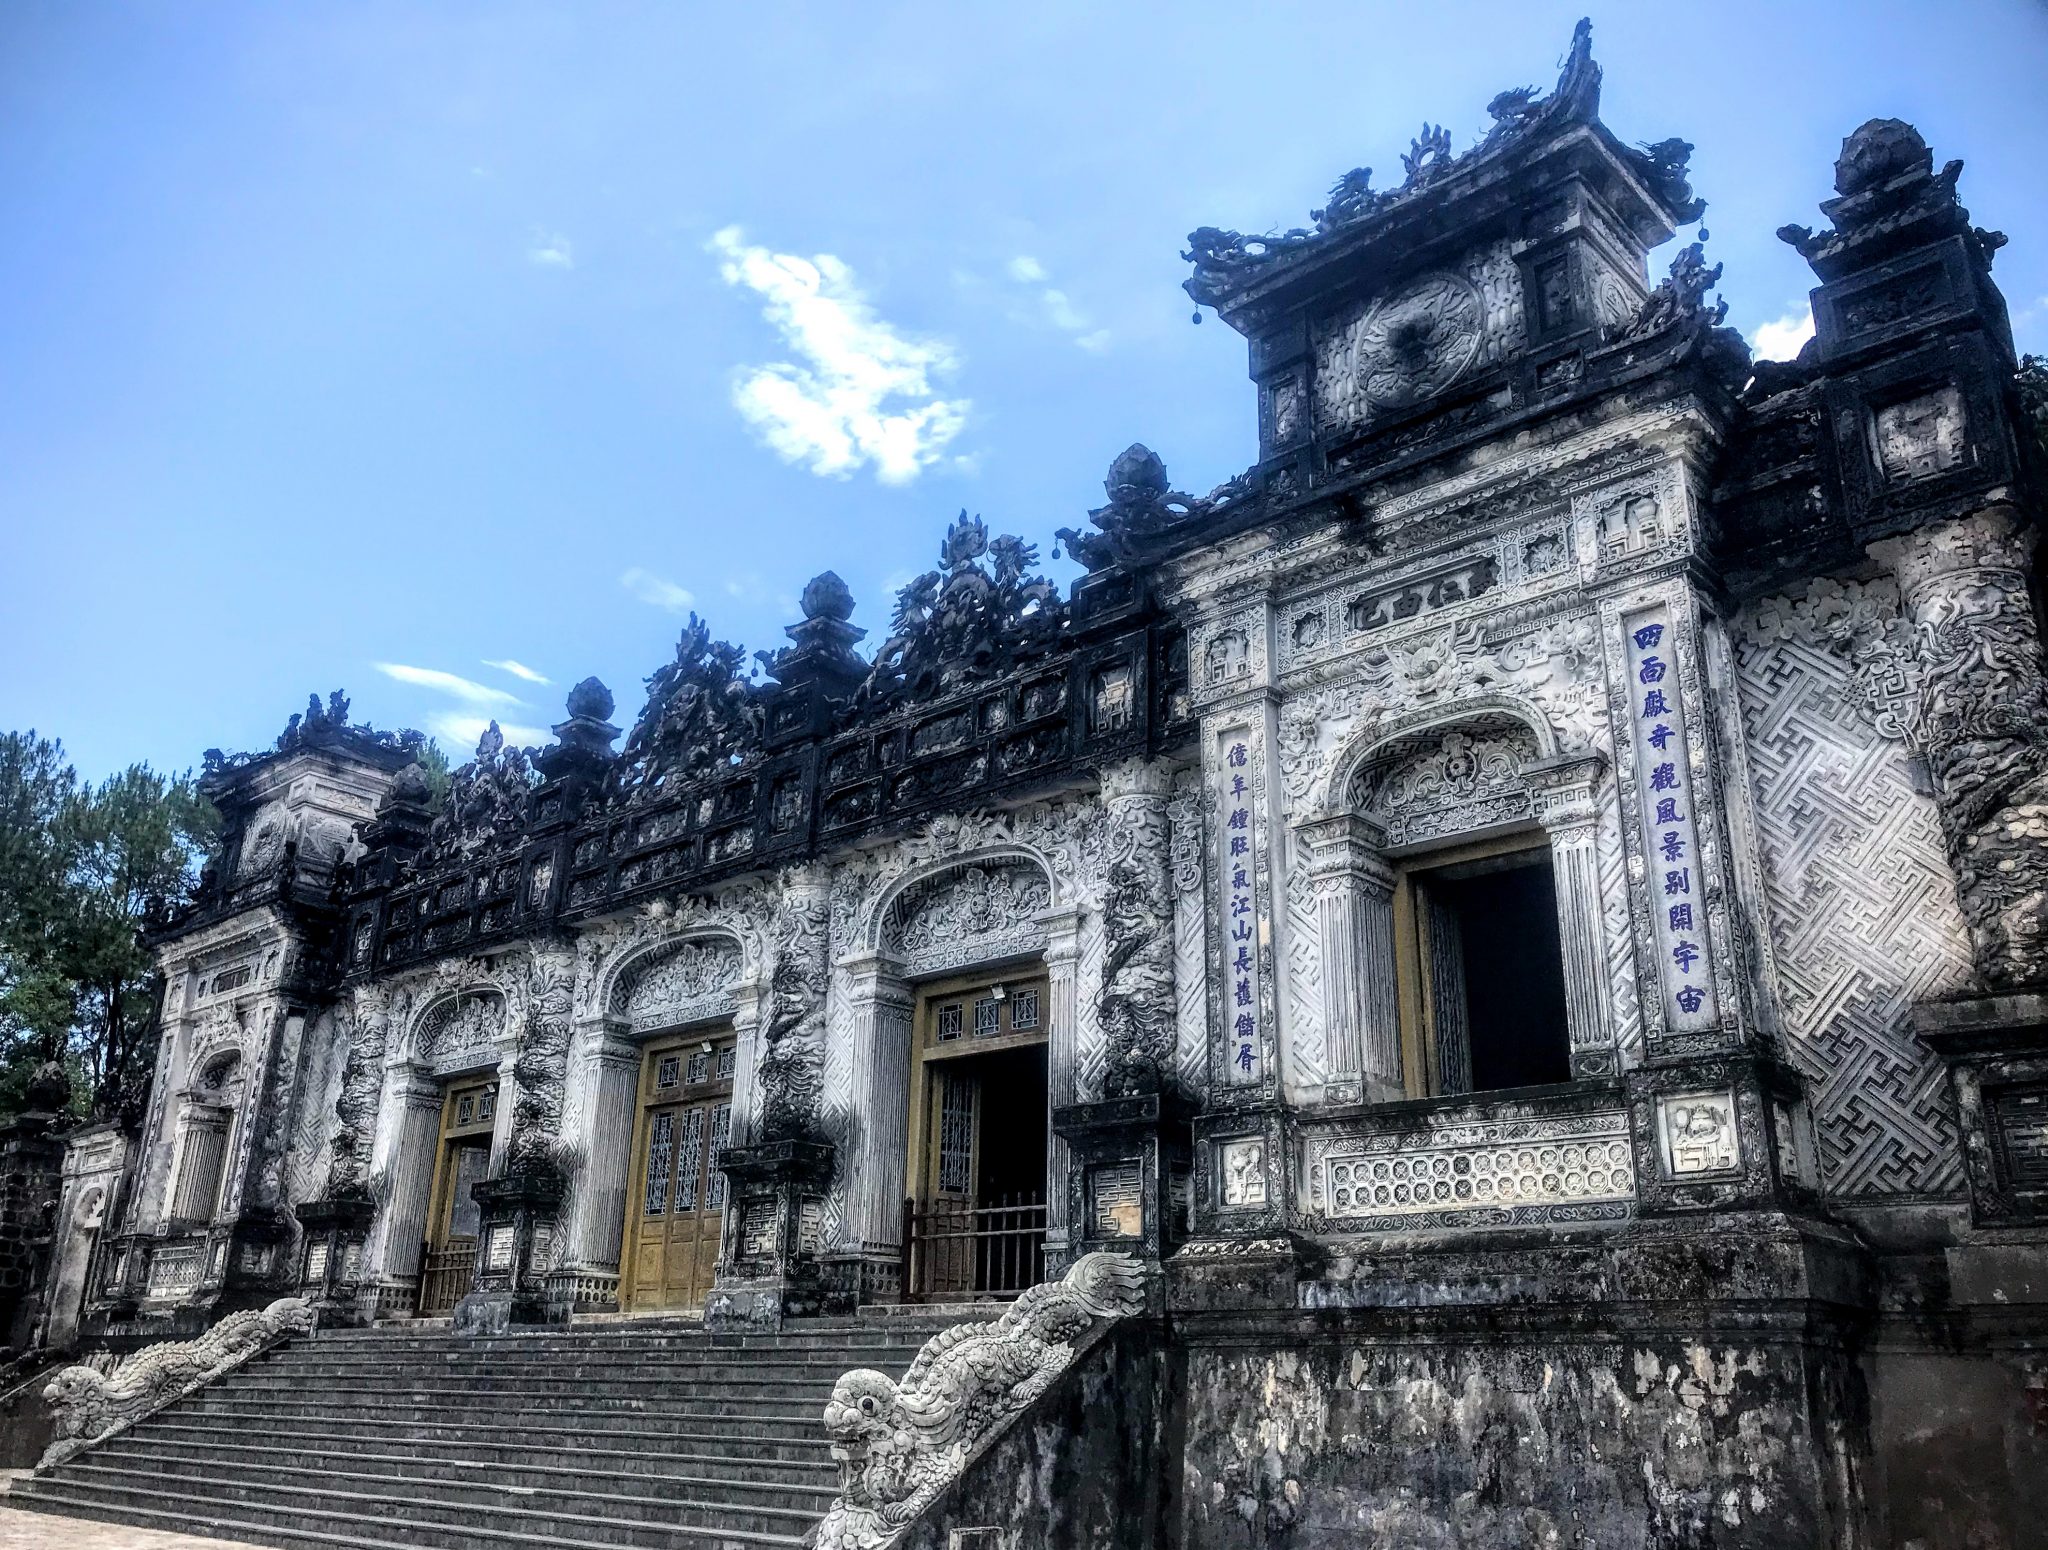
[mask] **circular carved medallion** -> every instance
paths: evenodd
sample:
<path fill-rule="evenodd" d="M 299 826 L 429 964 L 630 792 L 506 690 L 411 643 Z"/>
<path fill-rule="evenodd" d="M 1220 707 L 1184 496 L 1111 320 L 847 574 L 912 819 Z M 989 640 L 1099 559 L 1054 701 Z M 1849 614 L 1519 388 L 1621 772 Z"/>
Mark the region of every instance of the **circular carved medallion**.
<path fill-rule="evenodd" d="M 1458 275 L 1443 273 L 1423 277 L 1380 302 L 1360 325 L 1356 350 L 1356 373 L 1359 387 L 1371 404 L 1379 409 L 1403 409 L 1435 396 L 1456 381 L 1477 357 L 1483 336 L 1484 304 L 1475 287 Z"/>

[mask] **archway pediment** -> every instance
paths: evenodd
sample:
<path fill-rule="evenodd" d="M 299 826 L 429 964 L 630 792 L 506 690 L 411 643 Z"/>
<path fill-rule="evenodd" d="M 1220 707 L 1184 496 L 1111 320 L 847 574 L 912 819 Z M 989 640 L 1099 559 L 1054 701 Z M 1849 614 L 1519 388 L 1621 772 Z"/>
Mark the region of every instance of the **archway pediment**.
<path fill-rule="evenodd" d="M 1052 874 L 1040 858 L 1021 851 L 999 851 L 956 857 L 902 879 L 878 902 L 873 915 L 875 948 L 913 977 L 938 974 L 979 963 L 1038 953 L 1046 946 L 1047 932 L 1041 918 L 1053 903 Z"/>
<path fill-rule="evenodd" d="M 736 1006 L 735 993 L 745 968 L 742 945 L 729 934 L 695 934 L 652 944 L 626 958 L 614 973 L 604 1004 L 607 1013 L 638 1033 L 731 1015 Z"/>

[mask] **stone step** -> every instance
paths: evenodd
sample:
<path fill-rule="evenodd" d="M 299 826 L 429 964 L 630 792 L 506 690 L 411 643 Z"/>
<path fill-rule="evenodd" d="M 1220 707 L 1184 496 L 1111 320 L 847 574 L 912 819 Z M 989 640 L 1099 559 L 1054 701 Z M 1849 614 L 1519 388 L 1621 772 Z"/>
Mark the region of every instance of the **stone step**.
<path fill-rule="evenodd" d="M 422 1481 L 431 1482 L 431 1499 L 443 1505 L 521 1511 L 565 1509 L 596 1516 L 664 1524 L 681 1504 L 695 1503 L 738 1513 L 785 1514 L 808 1522 L 822 1515 L 837 1491 L 833 1484 L 797 1484 L 749 1479 L 737 1472 L 660 1479 L 610 1472 L 545 1470 L 523 1465 L 493 1469 L 487 1466 L 455 1466 L 441 1459 L 344 1452 L 313 1454 L 282 1449 L 194 1452 L 154 1443 L 139 1445 L 117 1442 L 93 1451 L 94 1465 L 159 1476 L 168 1485 L 201 1482 L 246 1486 L 260 1493 L 270 1483 L 283 1482 L 320 1490 L 384 1491 L 411 1497 Z"/>
<path fill-rule="evenodd" d="M 410 1438 L 422 1443 L 524 1448 L 537 1446 L 578 1451 L 662 1450 L 686 1445 L 692 1452 L 732 1456 L 723 1450 L 742 1450 L 750 1456 L 771 1449 L 775 1458 L 809 1462 L 829 1456 L 821 1427 L 812 1422 L 783 1432 L 757 1425 L 744 1429 L 693 1430 L 656 1419 L 628 1417 L 619 1425 L 562 1424 L 544 1412 L 525 1424 L 499 1418 L 489 1422 L 447 1417 L 418 1418 L 410 1414 L 352 1420 L 344 1435 L 385 1438 Z M 175 1425 L 213 1437 L 245 1436 L 256 1430 L 333 1438 L 332 1425 L 323 1433 L 303 1425 L 286 1428 L 277 1417 L 261 1410 L 190 1411 L 180 1408 L 167 1411 L 144 1425 Z"/>
<path fill-rule="evenodd" d="M 658 1400 L 667 1396 L 691 1397 L 714 1393 L 738 1402 L 785 1394 L 824 1401 L 840 1374 L 822 1371 L 798 1378 L 648 1373 L 591 1377 L 546 1368 L 530 1373 L 473 1372 L 432 1369 L 388 1374 L 369 1384 L 352 1378 L 289 1373 L 261 1367 L 232 1374 L 221 1383 L 236 1392 L 336 1396 L 366 1391 L 430 1391 L 447 1395 L 529 1397 L 563 1393 L 598 1393 L 613 1398 Z"/>
<path fill-rule="evenodd" d="M 476 1390 L 425 1385 L 390 1386 L 373 1399 L 357 1391 L 310 1393 L 286 1387 L 245 1385 L 203 1389 L 184 1402 L 203 1409 L 222 1402 L 262 1408 L 279 1415 L 300 1416 L 318 1413 L 343 1419 L 365 1411 L 382 1412 L 399 1406 L 416 1412 L 469 1413 L 495 1408 L 554 1411 L 558 1407 L 583 1419 L 607 1415 L 647 1416 L 700 1421 L 745 1421 L 757 1418 L 771 1422 L 819 1426 L 826 1393 L 733 1395 L 726 1393 L 618 1395 L 590 1392 L 573 1384 L 553 1384 L 544 1392 L 498 1394 L 494 1405 L 480 1404 Z"/>
<path fill-rule="evenodd" d="M 396 1382 L 426 1382 L 446 1386 L 517 1386 L 548 1382 L 572 1382 L 632 1392 L 656 1387 L 726 1387 L 766 1389 L 787 1387 L 827 1393 L 847 1368 L 834 1364 L 816 1364 L 793 1369 L 770 1364 L 705 1367 L 671 1366 L 658 1363 L 591 1368 L 580 1364 L 535 1364 L 517 1367 L 469 1363 L 454 1365 L 439 1362 L 383 1368 L 367 1373 L 339 1373 L 267 1363 L 252 1363 L 232 1375 L 239 1381 L 251 1384 L 358 1388 Z M 909 1358 L 890 1367 L 900 1372 Z"/>
<path fill-rule="evenodd" d="M 203 1390 L 162 1413 L 198 1425 L 214 1419 L 235 1428 L 283 1423 L 298 1426 L 317 1423 L 353 1431 L 377 1423 L 401 1428 L 452 1427 L 468 1430 L 488 1422 L 520 1435 L 547 1432 L 590 1438 L 634 1436 L 683 1439 L 710 1436 L 762 1438 L 815 1447 L 824 1446 L 820 1414 L 813 1411 L 781 1417 L 751 1416 L 744 1427 L 732 1426 L 730 1418 L 631 1411 L 593 1411 L 562 1406 L 479 1415 L 475 1410 L 364 1400 L 344 1410 L 315 1404 L 293 1411 L 225 1402 Z"/>
<path fill-rule="evenodd" d="M 340 1550 L 416 1550 L 425 1545 L 441 1550 L 617 1550 L 612 1542 L 490 1529 L 474 1529 L 457 1540 L 441 1536 L 437 1526 L 394 1519 L 368 1525 L 344 1513 L 306 1508 L 287 1521 L 277 1512 L 253 1516 L 221 1511 L 221 1504 L 164 1502 L 142 1507 L 110 1501 L 90 1492 L 51 1489 L 36 1482 L 25 1482 L 10 1493 L 8 1506 L 33 1512 L 115 1523 L 212 1538 L 280 1546 L 330 1546 Z M 672 1550 L 800 1550 L 803 1540 L 788 1535 L 678 1528 L 669 1540 Z"/>
<path fill-rule="evenodd" d="M 669 1498 L 665 1520 L 649 1521 L 613 1515 L 604 1499 L 587 1493 L 507 1491 L 497 1506 L 449 1498 L 458 1491 L 421 1493 L 403 1478 L 362 1475 L 307 1477 L 276 1471 L 255 1482 L 89 1463 L 82 1457 L 51 1472 L 50 1485 L 73 1492 L 86 1488 L 103 1501 L 121 1507 L 148 1507 L 166 1499 L 263 1522 L 292 1522 L 311 1513 L 330 1513 L 361 1524 L 367 1532 L 386 1532 L 393 1521 L 430 1528 L 431 1543 L 465 1549 L 480 1530 L 543 1535 L 642 1550 L 666 1550 L 680 1527 L 801 1537 L 823 1512 L 735 1505 L 682 1498 Z"/>
<path fill-rule="evenodd" d="M 750 1477 L 799 1484 L 833 1485 L 839 1476 L 824 1442 L 791 1444 L 735 1434 L 709 1434 L 687 1452 L 660 1448 L 599 1448 L 542 1444 L 533 1433 L 511 1431 L 510 1437 L 483 1441 L 459 1435 L 465 1428 L 435 1428 L 441 1435 L 426 1438 L 412 1428 L 390 1427 L 341 1435 L 313 1430 L 298 1431 L 268 1424 L 258 1433 L 151 1419 L 139 1424 L 118 1441 L 146 1442 L 171 1450 L 212 1458 L 243 1452 L 315 1455 L 346 1450 L 350 1456 L 407 1459 L 430 1471 L 442 1459 L 454 1468 L 504 1470 L 512 1468 L 630 1477 L 649 1482 L 744 1468 Z M 432 1450 L 389 1451 L 406 1441 L 432 1441 Z M 235 1440 L 260 1435 L 261 1442 Z"/>
<path fill-rule="evenodd" d="M 460 1350 L 410 1353 L 334 1353 L 318 1346 L 302 1348 L 285 1347 L 250 1364 L 250 1368 L 367 1376 L 400 1370 L 489 1368 L 503 1370 L 559 1369 L 595 1373 L 611 1370 L 644 1372 L 653 1366 L 665 1371 L 838 1372 L 850 1365 L 893 1365 L 911 1360 L 922 1347 L 922 1342 L 835 1350 L 820 1348 L 800 1353 L 681 1350 L 558 1352 L 483 1347 Z"/>

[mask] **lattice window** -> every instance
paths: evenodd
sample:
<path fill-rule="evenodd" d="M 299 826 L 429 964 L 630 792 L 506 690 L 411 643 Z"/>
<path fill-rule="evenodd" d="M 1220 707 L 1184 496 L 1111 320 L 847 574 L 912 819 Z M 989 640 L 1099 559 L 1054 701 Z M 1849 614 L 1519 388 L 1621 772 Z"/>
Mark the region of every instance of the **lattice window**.
<path fill-rule="evenodd" d="M 966 1193 L 971 1187 L 974 1117 L 974 1088 L 970 1082 L 949 1077 L 944 1083 L 939 1130 L 938 1188 L 945 1193 Z"/>
<path fill-rule="evenodd" d="M 656 1090 L 670 1090 L 680 1085 L 681 1075 L 681 1061 L 678 1055 L 670 1054 L 660 1057 L 657 1063 L 655 1084 Z"/>
<path fill-rule="evenodd" d="M 455 1121 L 457 1125 L 466 1126 L 476 1122 L 476 1097 L 466 1094 L 458 1098 L 457 1103 Z"/>
<path fill-rule="evenodd" d="M 704 1108 L 694 1107 L 683 1111 L 681 1136 L 678 1148 L 674 1210 L 679 1213 L 698 1209 L 699 1185 L 703 1170 L 704 1132 Z"/>
<path fill-rule="evenodd" d="M 936 1036 L 939 1041 L 947 1041 L 959 1038 L 963 1030 L 963 1006 L 959 1003 L 950 1003 L 938 1007 Z"/>
<path fill-rule="evenodd" d="M 975 1037 L 993 1036 L 1000 1032 L 1000 1019 L 1001 1003 L 992 996 L 975 1000 L 973 1016 L 973 1032 Z"/>
<path fill-rule="evenodd" d="M 650 1217 L 664 1215 L 674 1161 L 674 1112 L 662 1112 L 654 1116 L 650 1124 L 643 1214 Z"/>
<path fill-rule="evenodd" d="M 710 1170 L 705 1187 L 705 1208 L 714 1211 L 723 1209 L 726 1195 L 726 1177 L 718 1165 L 719 1152 L 729 1144 L 731 1111 L 731 1104 L 720 1104 L 714 1109 L 709 1146 L 709 1159 Z"/>
<path fill-rule="evenodd" d="M 489 1088 L 479 1094 L 477 1100 L 477 1122 L 482 1123 L 490 1121 L 494 1118 L 497 1093 L 496 1088 Z"/>
<path fill-rule="evenodd" d="M 689 1058 L 686 1080 L 690 1084 L 702 1083 L 708 1078 L 710 1067 L 710 1057 L 707 1051 L 692 1052 Z"/>
<path fill-rule="evenodd" d="M 1040 993 L 1036 987 L 1015 990 L 1010 997 L 1012 1032 L 1032 1031 L 1038 1028 L 1040 1017 Z"/>
<path fill-rule="evenodd" d="M 722 1048 L 717 1052 L 715 1076 L 720 1080 L 730 1080 L 735 1076 L 736 1062 L 736 1048 L 729 1045 Z"/>

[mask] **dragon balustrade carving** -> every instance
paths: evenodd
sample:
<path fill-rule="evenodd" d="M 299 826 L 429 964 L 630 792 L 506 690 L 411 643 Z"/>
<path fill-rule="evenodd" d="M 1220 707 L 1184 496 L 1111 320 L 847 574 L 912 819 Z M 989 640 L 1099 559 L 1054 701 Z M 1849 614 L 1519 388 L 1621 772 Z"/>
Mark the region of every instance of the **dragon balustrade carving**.
<path fill-rule="evenodd" d="M 824 1424 L 841 1471 L 841 1490 L 816 1533 L 815 1550 L 886 1550 L 963 1472 L 975 1455 L 1069 1369 L 1079 1341 L 1101 1322 L 1140 1313 L 1145 1303 L 1145 1277 L 1139 1262 L 1125 1255 L 1097 1252 L 1079 1258 L 1060 1281 L 1030 1288 L 997 1321 L 954 1325 L 929 1339 L 900 1382 L 872 1369 L 857 1369 L 839 1378 L 825 1407 Z"/>
<path fill-rule="evenodd" d="M 265 1308 L 229 1314 L 197 1339 L 147 1346 L 119 1363 L 110 1373 L 82 1364 L 61 1369 L 43 1391 L 52 1411 L 58 1434 L 37 1466 L 47 1470 L 239 1366 L 284 1338 L 313 1331 L 316 1318 L 311 1302 L 301 1296 L 276 1299 Z"/>
<path fill-rule="evenodd" d="M 759 1084 L 759 1135 L 765 1141 L 815 1139 L 819 1129 L 819 1105 L 823 1081 L 825 1005 L 830 972 L 829 893 L 821 878 L 806 871 L 785 878 L 769 933 L 773 942 L 773 959 L 761 1021 L 761 1051 L 756 1067 Z"/>

